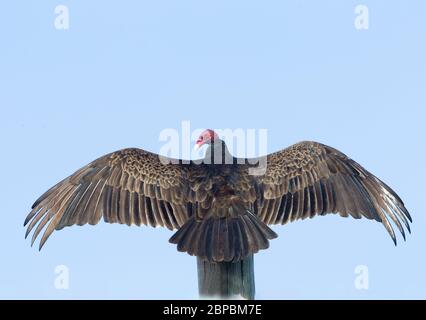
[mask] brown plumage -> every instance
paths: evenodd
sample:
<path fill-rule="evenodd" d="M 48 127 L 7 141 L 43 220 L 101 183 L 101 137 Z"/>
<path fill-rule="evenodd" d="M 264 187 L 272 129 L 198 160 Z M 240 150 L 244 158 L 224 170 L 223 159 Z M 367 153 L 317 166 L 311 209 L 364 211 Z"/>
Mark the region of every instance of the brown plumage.
<path fill-rule="evenodd" d="M 277 236 L 267 225 L 282 224 L 329 213 L 337 213 L 341 216 L 372 219 L 382 223 L 396 244 L 396 238 L 389 219 L 395 224 L 405 239 L 404 225 L 409 231 L 411 218 L 402 201 L 393 190 L 354 161 L 335 149 L 315 142 L 303 142 L 268 156 L 266 171 L 261 176 L 251 175 L 250 170 L 257 165 L 251 160 L 233 158 L 229 153 L 224 142 L 211 130 L 207 130 L 197 143 L 209 145 L 204 161 L 185 163 L 179 160 L 165 158 L 140 149 L 126 149 L 106 155 L 84 167 L 49 190 L 36 201 L 25 222 L 28 226 L 26 237 L 33 230 L 32 244 L 45 227 L 40 243 L 40 250 L 53 231 L 72 225 L 96 224 L 103 218 L 106 222 L 133 225 L 161 226 L 177 231 L 169 241 L 178 245 L 178 250 L 211 262 L 240 261 L 261 250 L 269 247 L 269 241 Z"/>

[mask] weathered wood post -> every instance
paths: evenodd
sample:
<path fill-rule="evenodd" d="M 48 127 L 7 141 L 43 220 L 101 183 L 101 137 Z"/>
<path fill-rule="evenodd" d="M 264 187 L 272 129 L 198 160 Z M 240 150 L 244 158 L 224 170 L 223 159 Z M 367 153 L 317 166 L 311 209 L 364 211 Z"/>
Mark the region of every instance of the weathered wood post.
<path fill-rule="evenodd" d="M 205 261 L 197 257 L 199 289 L 200 298 L 209 298 L 232 299 L 241 296 L 246 299 L 250 300 L 254 300 L 255 296 L 254 258 L 254 257 L 253 254 L 246 259 L 236 262 L 225 262 L 217 263 Z"/>

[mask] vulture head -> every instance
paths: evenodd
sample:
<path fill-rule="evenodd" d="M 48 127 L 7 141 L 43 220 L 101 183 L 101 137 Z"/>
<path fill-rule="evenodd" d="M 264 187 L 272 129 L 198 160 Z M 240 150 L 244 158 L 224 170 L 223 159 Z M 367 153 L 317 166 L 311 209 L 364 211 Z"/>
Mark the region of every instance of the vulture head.
<path fill-rule="evenodd" d="M 196 142 L 195 148 L 198 150 L 200 148 L 204 145 L 207 144 L 212 144 L 216 141 L 220 140 L 218 135 L 214 130 L 208 129 L 207 129 L 201 134 Z"/>
<path fill-rule="evenodd" d="M 195 150 L 199 149 L 204 145 L 208 146 L 203 162 L 206 164 L 214 164 L 216 165 L 231 164 L 235 163 L 236 159 L 232 156 L 225 142 L 219 136 L 214 130 L 207 129 L 200 135 L 196 142 L 195 146 Z"/>

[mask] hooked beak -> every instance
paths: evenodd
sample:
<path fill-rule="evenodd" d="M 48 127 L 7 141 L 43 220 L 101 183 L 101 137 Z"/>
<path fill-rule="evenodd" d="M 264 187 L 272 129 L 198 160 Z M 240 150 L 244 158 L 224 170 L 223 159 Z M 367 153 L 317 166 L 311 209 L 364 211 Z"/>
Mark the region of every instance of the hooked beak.
<path fill-rule="evenodd" d="M 196 142 L 195 147 L 194 145 L 194 150 L 197 151 L 204 145 L 204 141 L 200 139 L 199 138 Z"/>
<path fill-rule="evenodd" d="M 197 151 L 201 148 L 201 144 L 202 145 L 200 141 L 196 141 L 198 142 L 194 145 L 194 150 Z"/>

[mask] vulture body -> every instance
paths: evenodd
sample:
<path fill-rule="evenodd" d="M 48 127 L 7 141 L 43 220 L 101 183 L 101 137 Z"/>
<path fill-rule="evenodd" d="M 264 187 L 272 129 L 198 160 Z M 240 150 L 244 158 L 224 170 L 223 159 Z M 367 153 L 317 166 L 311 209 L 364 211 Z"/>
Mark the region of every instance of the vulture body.
<path fill-rule="evenodd" d="M 96 224 L 103 218 L 105 222 L 140 226 L 165 227 L 171 230 L 177 230 L 170 240 L 181 251 L 197 257 L 200 264 L 207 263 L 211 268 L 220 263 L 232 269 L 232 264 L 252 262 L 252 255 L 269 247 L 269 240 L 278 237 L 268 225 L 281 225 L 298 220 L 333 213 L 345 217 L 351 216 L 356 219 L 363 217 L 382 223 L 396 244 L 396 237 L 390 219 L 405 238 L 404 226 L 409 231 L 411 218 L 402 201 L 392 189 L 357 163 L 336 149 L 314 142 L 302 142 L 276 153 L 267 156 L 265 172 L 261 175 L 252 175 L 251 170 L 259 164 L 253 159 L 237 159 L 230 154 L 225 143 L 211 130 L 207 130 L 199 138 L 197 145 L 208 144 L 205 160 L 186 162 L 175 159 L 170 159 L 139 149 L 126 149 L 103 156 L 79 170 L 50 189 L 35 202 L 25 222 L 28 226 L 26 237 L 33 229 L 32 244 L 45 227 L 40 243 L 40 250 L 53 231 L 74 225 Z M 251 297 L 255 294 L 253 289 L 245 295 Z"/>

